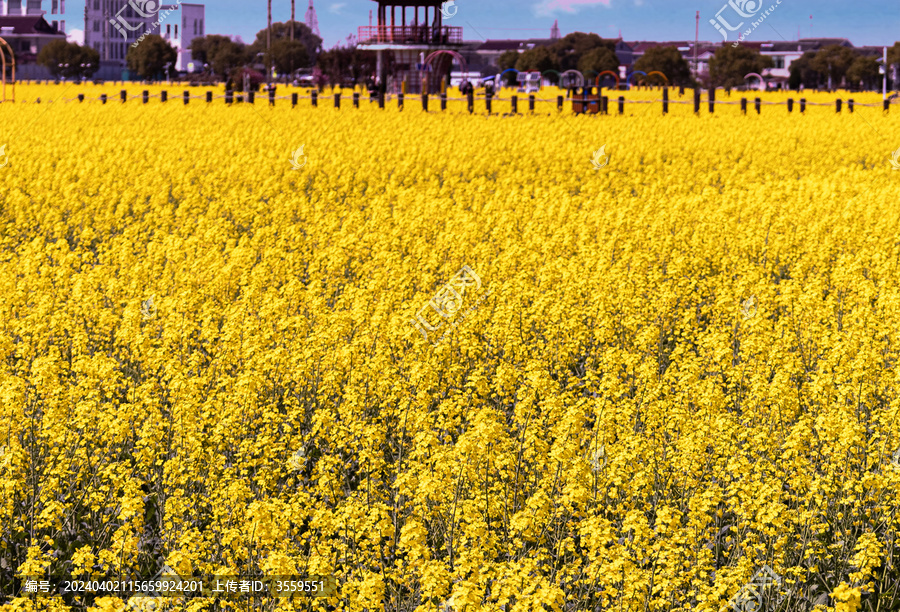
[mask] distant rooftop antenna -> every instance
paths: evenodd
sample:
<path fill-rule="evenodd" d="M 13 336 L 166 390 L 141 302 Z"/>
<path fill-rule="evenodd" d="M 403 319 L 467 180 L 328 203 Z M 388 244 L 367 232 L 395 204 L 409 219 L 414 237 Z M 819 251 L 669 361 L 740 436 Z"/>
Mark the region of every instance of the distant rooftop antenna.
<path fill-rule="evenodd" d="M 308 9 L 305 16 L 305 23 L 315 35 L 321 37 L 320 30 L 319 32 L 318 22 L 315 10 L 313 4 L 313 0 L 310 0 Z"/>
<path fill-rule="evenodd" d="M 551 29 L 551 39 L 555 40 L 560 38 L 560 36 L 558 24 L 558 20 L 559 19 L 555 20 L 554 24 Z"/>

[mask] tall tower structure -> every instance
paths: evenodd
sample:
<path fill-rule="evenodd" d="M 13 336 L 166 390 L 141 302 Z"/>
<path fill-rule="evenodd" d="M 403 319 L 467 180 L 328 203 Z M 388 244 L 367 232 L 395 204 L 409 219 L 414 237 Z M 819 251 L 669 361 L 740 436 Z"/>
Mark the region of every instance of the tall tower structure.
<path fill-rule="evenodd" d="M 560 38 L 560 34 L 558 24 L 558 19 L 554 21 L 554 24 L 551 29 L 551 33 L 550 38 L 554 40 L 556 40 Z"/>
<path fill-rule="evenodd" d="M 321 37 L 319 29 L 318 24 L 316 13 L 313 4 L 313 0 L 310 0 L 308 9 L 305 16 L 305 23 L 315 35 Z"/>
<path fill-rule="evenodd" d="M 358 27 L 358 45 L 363 49 L 376 51 L 377 63 L 376 73 L 380 82 L 392 91 L 400 90 L 402 81 L 407 83 L 407 93 L 420 93 L 423 85 L 431 92 L 438 91 L 443 77 L 450 74 L 453 62 L 458 62 L 463 72 L 467 71 L 465 59 L 457 50 L 463 46 L 463 27 L 444 26 L 443 19 L 452 19 L 458 8 L 450 2 L 444 8 L 442 0 L 374 0 L 378 3 L 377 12 L 377 25 L 363 26 Z M 388 75 L 388 62 L 390 58 L 393 65 Z M 391 57 L 385 57 L 385 52 L 389 53 Z"/>

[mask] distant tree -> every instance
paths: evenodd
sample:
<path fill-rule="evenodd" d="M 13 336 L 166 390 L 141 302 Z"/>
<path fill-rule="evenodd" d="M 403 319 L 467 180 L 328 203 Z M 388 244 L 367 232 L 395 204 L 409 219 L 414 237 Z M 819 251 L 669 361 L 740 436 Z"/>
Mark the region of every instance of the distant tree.
<path fill-rule="evenodd" d="M 229 37 L 218 35 L 208 35 L 203 37 L 193 38 L 191 45 L 191 53 L 194 60 L 210 66 L 211 72 L 224 80 L 232 71 L 241 66 L 247 61 L 245 45 L 232 41 Z"/>
<path fill-rule="evenodd" d="M 556 57 L 557 70 L 564 71 L 577 68 L 582 57 L 593 49 L 606 48 L 615 54 L 615 41 L 604 39 L 593 33 L 574 32 L 567 35 L 550 46 L 550 50 Z"/>
<path fill-rule="evenodd" d="M 377 56 L 375 51 L 369 51 L 354 47 L 335 47 L 327 51 L 322 52 L 319 56 L 316 64 L 332 85 L 339 85 L 345 83 L 356 85 L 374 76 L 377 68 Z M 387 53 L 384 59 L 386 72 L 389 74 L 393 71 L 394 63 L 391 55 Z"/>
<path fill-rule="evenodd" d="M 497 64 L 500 71 L 515 67 L 519 57 L 519 52 L 511 49 L 504 52 L 498 57 Z"/>
<path fill-rule="evenodd" d="M 255 70 L 245 67 L 239 67 L 232 70 L 226 83 L 226 88 L 239 92 L 244 92 L 245 75 L 249 84 L 249 91 L 259 91 L 262 84 L 266 82 L 265 75 Z"/>
<path fill-rule="evenodd" d="M 816 51 L 807 51 L 799 58 L 791 62 L 789 69 L 790 72 L 788 84 L 789 88 L 797 91 L 801 85 L 805 88 L 818 88 L 823 79 L 823 75 L 817 72 L 812 66 L 812 61 L 816 54 Z"/>
<path fill-rule="evenodd" d="M 618 74 L 619 61 L 614 52 L 605 47 L 595 47 L 582 55 L 577 64 L 577 69 L 583 74 L 592 71 L 598 74 L 604 71 L 612 71 Z"/>
<path fill-rule="evenodd" d="M 126 62 L 128 69 L 136 73 L 146 80 L 153 80 L 164 76 L 167 64 L 174 64 L 177 59 L 177 51 L 171 47 L 165 39 L 158 35 L 149 35 L 135 47 L 130 46 L 126 55 Z"/>
<path fill-rule="evenodd" d="M 642 71 L 648 74 L 653 71 L 662 72 L 668 79 L 670 84 L 678 86 L 692 86 L 694 82 L 692 77 L 690 67 L 676 47 L 669 46 L 665 47 L 651 47 L 634 63 L 634 71 Z"/>
<path fill-rule="evenodd" d="M 304 68 L 310 65 L 309 57 L 306 46 L 301 42 L 297 40 L 292 41 L 285 39 L 281 39 L 273 42 L 271 51 L 272 63 L 277 73 L 281 75 L 291 75 L 296 70 L 300 68 Z"/>
<path fill-rule="evenodd" d="M 855 60 L 856 55 L 850 48 L 839 45 L 830 45 L 818 51 L 812 61 L 811 66 L 818 72 L 826 77 L 831 77 L 831 86 L 835 88 L 840 86 L 846 75 L 848 70 Z"/>
<path fill-rule="evenodd" d="M 100 56 L 99 52 L 90 46 L 85 45 L 80 47 L 81 53 L 81 60 L 79 63 L 79 75 L 88 78 L 92 77 L 100 68 Z M 82 64 L 86 65 L 82 69 Z"/>
<path fill-rule="evenodd" d="M 322 39 L 314 34 L 310 28 L 303 23 L 295 21 L 279 22 L 272 24 L 272 42 L 273 48 L 278 40 L 290 40 L 290 34 L 292 25 L 294 32 L 294 40 L 303 44 L 307 51 L 308 65 L 315 63 L 318 55 L 322 50 Z M 259 53 L 266 53 L 267 29 L 263 28 L 256 35 L 255 41 L 248 47 L 249 53 L 253 58 Z"/>
<path fill-rule="evenodd" d="M 497 67 L 501 73 L 511 68 L 515 69 L 520 55 L 518 51 L 512 49 L 504 52 L 497 58 Z M 512 72 L 503 74 L 503 78 L 507 86 L 513 86 L 516 82 L 516 73 Z"/>
<path fill-rule="evenodd" d="M 559 66 L 557 58 L 551 50 L 546 47 L 535 47 L 520 54 L 515 67 L 519 72 L 528 71 L 536 71 L 543 72 L 550 69 L 559 70 Z"/>
<path fill-rule="evenodd" d="M 83 76 L 90 77 L 99 69 L 100 56 L 96 50 L 90 47 L 86 47 L 60 39 L 53 41 L 42 48 L 37 57 L 37 63 L 48 68 L 54 77 L 62 76 L 67 77 L 79 77 Z"/>
<path fill-rule="evenodd" d="M 846 75 L 847 83 L 849 87 L 858 87 L 869 90 L 876 88 L 877 84 L 880 79 L 879 70 L 879 65 L 876 58 L 858 55 L 848 69 Z"/>
<path fill-rule="evenodd" d="M 891 85 L 893 89 L 899 88 L 897 81 L 898 75 L 900 75 L 900 42 L 895 42 L 894 45 L 888 48 L 887 58 L 888 66 L 888 78 L 891 79 Z"/>
<path fill-rule="evenodd" d="M 744 46 L 733 47 L 732 45 L 724 45 L 716 50 L 715 54 L 710 60 L 710 78 L 713 86 L 729 89 L 741 86 L 745 83 L 744 77 L 749 73 L 755 73 L 762 74 L 765 69 L 773 67 L 774 63 L 771 57 L 765 56 Z"/>

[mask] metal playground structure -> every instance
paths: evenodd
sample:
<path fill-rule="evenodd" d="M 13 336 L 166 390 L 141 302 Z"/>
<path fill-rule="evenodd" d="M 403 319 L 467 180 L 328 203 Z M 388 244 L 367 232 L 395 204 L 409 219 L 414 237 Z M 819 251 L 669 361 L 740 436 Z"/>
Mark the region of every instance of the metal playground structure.
<path fill-rule="evenodd" d="M 10 45 L 2 38 L 0 38 L 0 81 L 2 81 L 2 99 L 0 102 L 15 102 L 15 68 L 16 66 L 14 53 Z M 8 52 L 10 57 L 11 75 L 10 82 L 12 86 L 11 98 L 7 98 L 6 90 L 7 80 L 7 68 L 6 53 Z"/>

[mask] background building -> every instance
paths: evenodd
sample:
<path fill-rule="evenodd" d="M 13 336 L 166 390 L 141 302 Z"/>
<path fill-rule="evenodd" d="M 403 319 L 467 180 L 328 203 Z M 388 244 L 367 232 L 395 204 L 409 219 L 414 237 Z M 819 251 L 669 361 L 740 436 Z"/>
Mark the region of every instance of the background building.
<path fill-rule="evenodd" d="M 95 78 L 106 80 L 127 80 L 129 76 L 126 66 L 125 59 L 128 48 L 142 35 L 148 31 L 156 20 L 156 14 L 145 16 L 135 12 L 128 0 L 85 0 L 84 44 L 93 48 L 100 54 L 101 66 Z"/>
<path fill-rule="evenodd" d="M 201 4 L 194 4 L 182 3 L 178 5 L 163 5 L 160 12 L 172 11 L 165 16 L 162 23 L 154 33 L 161 35 L 178 53 L 175 70 L 185 72 L 202 71 L 203 67 L 195 65 L 189 49 L 194 38 L 205 36 L 205 6 Z"/>
<path fill-rule="evenodd" d="M 101 67 L 95 78 L 107 80 L 127 80 L 129 76 L 126 64 L 127 49 L 143 35 L 156 34 L 166 39 L 178 52 L 178 59 L 172 71 L 187 71 L 191 63 L 190 44 L 195 37 L 205 35 L 205 7 L 201 4 L 162 5 L 159 12 L 145 14 L 139 11 L 134 3 L 124 0 L 85 0 L 85 18 L 84 35 L 85 45 L 93 47 L 101 56 Z"/>
<path fill-rule="evenodd" d="M 17 79 L 50 79 L 51 75 L 48 69 L 36 63 L 37 55 L 43 47 L 54 40 L 65 39 L 65 21 L 58 18 L 63 16 L 64 4 L 61 0 L 51 0 L 51 15 L 57 18 L 49 22 L 45 19 L 46 12 L 42 7 L 42 0 L 0 0 L 0 35 L 12 48 L 17 58 L 16 75 Z"/>

